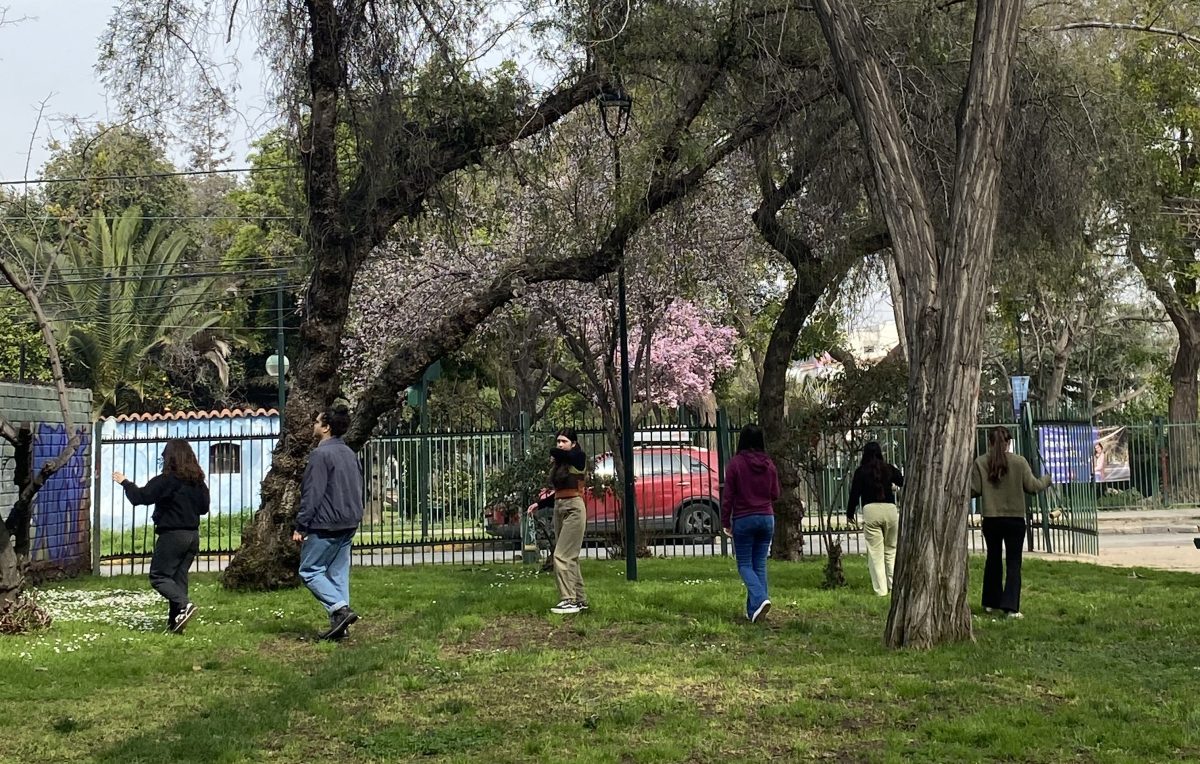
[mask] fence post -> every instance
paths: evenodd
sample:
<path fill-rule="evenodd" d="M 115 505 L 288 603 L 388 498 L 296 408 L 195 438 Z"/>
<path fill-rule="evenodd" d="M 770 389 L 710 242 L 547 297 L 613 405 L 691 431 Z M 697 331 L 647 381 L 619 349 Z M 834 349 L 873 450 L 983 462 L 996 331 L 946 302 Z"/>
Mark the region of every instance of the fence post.
<path fill-rule="evenodd" d="M 94 471 L 92 503 L 92 521 L 91 536 L 92 542 L 91 559 L 93 575 L 99 576 L 101 572 L 101 497 L 101 471 L 102 467 L 101 454 L 104 420 L 100 418 L 93 427 L 92 447 L 94 451 L 93 455 Z"/>
<path fill-rule="evenodd" d="M 417 490 L 418 510 L 421 520 L 421 539 L 423 543 L 429 541 L 430 509 L 430 474 L 432 466 L 432 448 L 430 426 L 430 421 L 427 402 L 423 401 L 419 413 Z"/>
<path fill-rule="evenodd" d="M 718 496 L 719 500 L 723 505 L 724 478 L 727 458 L 729 427 L 728 417 L 724 409 L 718 409 L 716 416 L 718 465 Z M 721 550 L 721 556 L 729 556 L 728 539 L 722 528 L 720 532 Z M 718 519 L 720 512 L 720 508 L 718 508 Z"/>
<path fill-rule="evenodd" d="M 521 502 L 523 506 L 519 507 L 522 545 L 522 563 L 529 565 L 535 565 L 540 563 L 540 557 L 536 537 L 536 528 L 533 517 L 524 511 L 531 497 L 523 495 Z M 530 454 L 532 444 L 531 439 L 531 418 L 528 412 L 522 411 L 519 418 L 521 453 L 522 459 Z"/>

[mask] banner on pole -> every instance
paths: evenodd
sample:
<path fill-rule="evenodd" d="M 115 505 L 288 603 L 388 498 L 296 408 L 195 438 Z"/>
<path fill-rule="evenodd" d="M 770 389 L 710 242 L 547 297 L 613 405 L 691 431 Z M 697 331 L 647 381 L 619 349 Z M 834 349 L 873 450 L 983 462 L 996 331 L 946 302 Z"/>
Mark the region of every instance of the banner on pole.
<path fill-rule="evenodd" d="M 1028 397 L 1030 377 L 1023 375 L 1015 375 L 1010 378 L 1011 381 L 1014 416 L 1019 422 L 1021 411 L 1021 407 Z"/>

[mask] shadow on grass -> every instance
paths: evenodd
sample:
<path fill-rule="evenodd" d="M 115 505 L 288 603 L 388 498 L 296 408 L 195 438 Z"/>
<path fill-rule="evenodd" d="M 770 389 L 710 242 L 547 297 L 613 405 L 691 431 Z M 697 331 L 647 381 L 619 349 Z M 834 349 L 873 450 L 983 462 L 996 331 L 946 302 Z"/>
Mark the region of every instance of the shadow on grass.
<path fill-rule="evenodd" d="M 395 668 L 397 656 L 409 650 L 386 625 L 365 619 L 354 626 L 350 637 L 339 643 L 320 640 L 315 626 L 298 623 L 248 625 L 247 629 L 264 637 L 257 647 L 277 668 L 263 675 L 263 682 L 271 682 L 269 689 L 216 698 L 188 714 L 93 753 L 92 761 L 108 764 L 139 762 L 180 762 L 184 764 L 254 760 L 287 747 L 286 737 L 305 737 L 300 747 L 304 760 L 325 760 L 312 752 L 329 745 L 328 756 L 355 759 L 355 754 L 371 758 L 386 754 L 432 755 L 470 751 L 494 741 L 502 732 L 490 724 L 459 723 L 443 729 L 417 729 L 403 725 L 391 725 L 355 735 L 338 734 L 336 743 L 329 743 L 320 729 L 296 724 L 305 717 L 326 718 L 331 706 L 331 695 L 338 694 L 337 702 L 343 702 L 345 690 L 370 685 L 381 673 Z M 433 625 L 436 633 L 447 615 L 430 608 L 405 614 L 416 622 Z"/>
<path fill-rule="evenodd" d="M 297 734 L 288 728 L 294 712 L 314 708 L 322 703 L 325 695 L 360 676 L 383 668 L 386 664 L 384 647 L 379 646 L 363 650 L 345 651 L 342 655 L 328 656 L 313 652 L 306 657 L 307 663 L 295 664 L 295 673 L 274 685 L 270 690 L 217 699 L 188 715 L 172 721 L 165 726 L 145 731 L 105 750 L 96 752 L 94 762 L 192 762 L 241 761 L 266 748 L 278 748 L 278 738 L 286 734 Z M 299 734 L 313 734 L 314 730 L 302 730 Z"/>

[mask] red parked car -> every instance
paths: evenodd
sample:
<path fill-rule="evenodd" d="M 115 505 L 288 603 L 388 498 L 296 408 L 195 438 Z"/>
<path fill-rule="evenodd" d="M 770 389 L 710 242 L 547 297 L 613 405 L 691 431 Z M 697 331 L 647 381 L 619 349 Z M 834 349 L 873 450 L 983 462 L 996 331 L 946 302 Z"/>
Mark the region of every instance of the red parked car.
<path fill-rule="evenodd" d="M 634 468 L 635 504 L 640 528 L 644 531 L 700 537 L 720 534 L 719 493 L 720 479 L 717 473 L 716 455 L 711 450 L 694 447 L 645 446 L 634 449 Z M 586 532 L 590 535 L 613 535 L 621 521 L 620 505 L 622 490 L 615 482 L 613 455 L 605 454 L 594 459 L 593 472 L 607 487 L 603 490 L 588 489 L 584 497 L 587 514 Z M 520 538 L 520 519 L 511 508 L 495 507 L 485 519 L 487 533 L 507 538 Z M 536 512 L 548 522 L 553 510 L 545 508 Z"/>

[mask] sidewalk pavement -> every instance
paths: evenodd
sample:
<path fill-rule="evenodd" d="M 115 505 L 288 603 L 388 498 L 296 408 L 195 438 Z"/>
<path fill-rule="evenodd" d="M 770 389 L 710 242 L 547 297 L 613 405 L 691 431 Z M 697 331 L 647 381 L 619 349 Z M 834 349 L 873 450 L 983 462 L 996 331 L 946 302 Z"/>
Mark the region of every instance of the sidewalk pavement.
<path fill-rule="evenodd" d="M 1094 557 L 1089 555 L 1073 556 L 1038 554 L 1032 555 L 1043 559 L 1072 560 L 1116 567 L 1137 567 L 1173 571 L 1200 573 L 1200 550 L 1194 546 L 1193 539 L 1200 536 L 1200 508 L 1180 509 L 1103 511 L 1098 514 L 1099 546 L 1100 554 Z"/>

